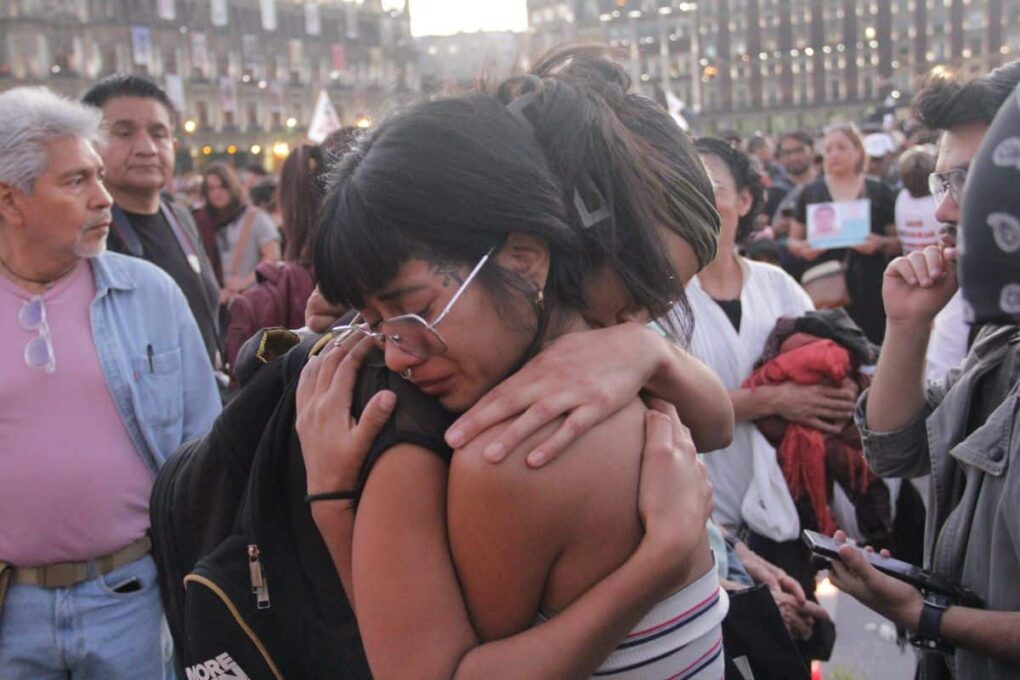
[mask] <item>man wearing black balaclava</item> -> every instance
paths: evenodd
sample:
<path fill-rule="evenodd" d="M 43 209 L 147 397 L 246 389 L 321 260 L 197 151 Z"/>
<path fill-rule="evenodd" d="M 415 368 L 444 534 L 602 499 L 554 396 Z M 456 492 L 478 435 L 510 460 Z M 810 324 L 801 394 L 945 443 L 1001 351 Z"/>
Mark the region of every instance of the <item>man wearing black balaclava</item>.
<path fill-rule="evenodd" d="M 872 388 L 862 396 L 856 416 L 870 465 L 881 476 L 914 477 L 930 473 L 930 508 L 926 526 L 924 567 L 970 589 L 984 601 L 984 608 L 975 608 L 919 591 L 874 569 L 855 548 L 844 547 L 833 566 L 835 584 L 912 633 L 925 651 L 921 659 L 922 679 L 1002 680 L 1020 677 L 1020 88 L 1006 99 L 968 171 L 961 219 L 959 259 L 954 249 L 933 246 L 890 263 L 882 291 L 890 324 Z M 955 292 L 959 281 L 970 323 L 982 328 L 961 366 L 923 390 L 924 351 L 933 317 Z"/>

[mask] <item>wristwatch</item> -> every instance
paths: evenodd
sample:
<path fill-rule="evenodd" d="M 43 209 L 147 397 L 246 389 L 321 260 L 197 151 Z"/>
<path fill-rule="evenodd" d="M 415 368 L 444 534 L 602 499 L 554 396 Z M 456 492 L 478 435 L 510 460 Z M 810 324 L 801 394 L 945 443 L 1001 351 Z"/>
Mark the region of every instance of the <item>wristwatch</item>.
<path fill-rule="evenodd" d="M 940 633 L 941 620 L 945 611 L 951 604 L 951 598 L 946 595 L 930 592 L 925 592 L 923 606 L 916 633 L 910 637 L 910 642 L 915 646 L 923 650 L 937 652 L 944 654 L 953 654 L 956 649 L 942 641 Z"/>

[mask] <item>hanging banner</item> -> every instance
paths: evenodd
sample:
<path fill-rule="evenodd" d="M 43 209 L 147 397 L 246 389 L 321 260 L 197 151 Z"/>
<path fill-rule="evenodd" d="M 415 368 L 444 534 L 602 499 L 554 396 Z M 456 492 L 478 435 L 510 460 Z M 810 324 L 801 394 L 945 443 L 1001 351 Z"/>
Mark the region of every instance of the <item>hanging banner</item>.
<path fill-rule="evenodd" d="M 302 41 L 298 39 L 291 39 L 289 42 L 289 50 L 290 72 L 293 73 L 300 73 L 303 65 L 302 54 Z"/>
<path fill-rule="evenodd" d="M 256 67 L 258 47 L 257 36 L 249 34 L 242 35 L 242 47 L 243 67 L 245 71 L 254 71 Z"/>
<path fill-rule="evenodd" d="M 220 82 L 221 111 L 235 113 L 237 112 L 237 87 L 236 82 L 231 76 L 221 76 Z"/>
<path fill-rule="evenodd" d="M 332 70 L 342 72 L 346 70 L 346 58 L 345 47 L 343 44 L 333 43 L 331 46 Z"/>
<path fill-rule="evenodd" d="M 161 19 L 168 20 L 172 20 L 176 19 L 175 0 L 156 0 L 157 8 L 157 16 Z"/>
<path fill-rule="evenodd" d="M 115 46 L 115 67 L 118 72 L 130 72 L 132 69 L 131 65 L 132 59 L 132 51 L 130 46 L 122 42 L 118 42 Z M 40 39 L 44 39 L 44 36 L 40 35 Z"/>
<path fill-rule="evenodd" d="M 152 54 L 151 33 L 149 28 L 145 26 L 131 26 L 133 64 L 149 66 L 152 59 Z"/>
<path fill-rule="evenodd" d="M 191 34 L 191 52 L 192 68 L 196 68 L 205 73 L 208 66 L 208 59 L 207 38 L 205 33 L 197 32 Z"/>
<path fill-rule="evenodd" d="M 308 130 L 308 139 L 317 144 L 321 144 L 328 136 L 342 127 L 339 116 L 333 106 L 325 89 L 321 89 L 319 93 Z"/>
<path fill-rule="evenodd" d="M 36 59 L 30 61 L 29 68 L 30 74 L 38 78 L 49 72 L 51 65 L 50 52 L 47 37 L 40 33 L 36 35 Z"/>
<path fill-rule="evenodd" d="M 284 100 L 284 89 L 282 81 L 276 80 L 271 82 L 269 88 L 271 100 L 271 110 L 275 113 L 282 113 Z"/>
<path fill-rule="evenodd" d="M 237 51 L 230 51 L 227 56 L 227 69 L 226 73 L 233 78 L 237 78 L 240 77 L 242 69 L 242 57 Z"/>
<path fill-rule="evenodd" d="M 210 5 L 211 21 L 214 26 L 222 27 L 228 25 L 228 13 L 227 0 L 211 0 Z"/>
<path fill-rule="evenodd" d="M 278 52 L 275 58 L 276 66 L 275 77 L 280 80 L 289 80 L 289 62 L 288 55 L 282 52 Z"/>
<path fill-rule="evenodd" d="M 72 48 L 68 63 L 69 69 L 73 72 L 80 73 L 84 72 L 86 62 L 85 57 L 85 47 L 84 38 L 75 35 L 72 39 Z"/>
<path fill-rule="evenodd" d="M 277 18 L 275 4 L 275 0 L 260 0 L 260 7 L 261 21 L 263 30 L 271 32 L 277 30 Z"/>
<path fill-rule="evenodd" d="M 167 95 L 177 112 L 182 114 L 186 109 L 186 103 L 182 77 L 178 74 L 174 73 L 165 75 L 165 86 Z"/>
<path fill-rule="evenodd" d="M 359 39 L 359 28 L 358 9 L 356 4 L 352 2 L 348 2 L 346 5 L 346 19 L 345 23 L 346 29 L 346 37 L 353 40 Z"/>
<path fill-rule="evenodd" d="M 86 53 L 87 53 L 85 68 L 84 72 L 87 77 L 93 79 L 97 78 L 99 73 L 103 70 L 103 55 L 99 44 L 90 37 L 87 43 Z"/>
<path fill-rule="evenodd" d="M 307 2 L 305 5 L 305 29 L 307 34 L 316 36 L 321 34 L 321 22 L 318 3 Z"/>

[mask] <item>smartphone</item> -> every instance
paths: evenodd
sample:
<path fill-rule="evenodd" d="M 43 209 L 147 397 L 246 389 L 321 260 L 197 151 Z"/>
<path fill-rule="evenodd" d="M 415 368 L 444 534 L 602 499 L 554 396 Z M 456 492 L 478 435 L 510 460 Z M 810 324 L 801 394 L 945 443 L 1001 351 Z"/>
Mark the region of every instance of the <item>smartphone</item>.
<path fill-rule="evenodd" d="M 124 594 L 136 592 L 141 590 L 142 584 L 139 578 L 134 577 L 112 589 L 113 591 L 120 594 Z"/>
<path fill-rule="evenodd" d="M 982 600 L 972 591 L 940 575 L 929 572 L 915 565 L 889 557 L 884 557 L 877 552 L 871 553 L 861 550 L 872 565 L 881 572 L 905 582 L 923 591 L 931 591 L 949 596 L 960 605 L 980 608 L 984 606 Z M 805 543 L 812 553 L 831 559 L 839 559 L 839 548 L 845 544 L 813 531 L 805 530 L 801 534 Z"/>

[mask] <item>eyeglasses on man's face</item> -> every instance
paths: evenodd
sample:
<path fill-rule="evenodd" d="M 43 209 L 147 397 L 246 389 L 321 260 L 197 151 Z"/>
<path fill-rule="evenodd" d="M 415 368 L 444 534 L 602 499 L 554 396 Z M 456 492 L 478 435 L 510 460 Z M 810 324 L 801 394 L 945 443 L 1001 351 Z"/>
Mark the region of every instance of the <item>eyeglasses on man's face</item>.
<path fill-rule="evenodd" d="M 959 207 L 960 207 L 967 176 L 967 168 L 956 168 L 955 169 L 939 173 L 930 173 L 928 180 L 930 190 L 936 205 L 940 205 L 948 194 Z"/>
<path fill-rule="evenodd" d="M 483 267 L 492 253 L 491 249 L 477 263 L 437 317 L 430 323 L 417 314 L 403 314 L 380 321 L 373 330 L 359 315 L 349 324 L 335 327 L 331 330 L 342 333 L 346 331 L 360 333 L 371 337 L 381 344 L 387 342 L 416 357 L 426 359 L 444 354 L 447 350 L 447 344 L 435 328 L 447 317 L 454 306 Z"/>

